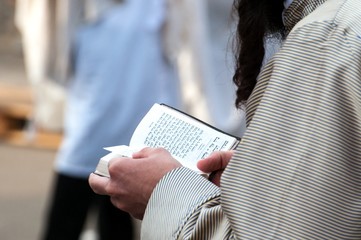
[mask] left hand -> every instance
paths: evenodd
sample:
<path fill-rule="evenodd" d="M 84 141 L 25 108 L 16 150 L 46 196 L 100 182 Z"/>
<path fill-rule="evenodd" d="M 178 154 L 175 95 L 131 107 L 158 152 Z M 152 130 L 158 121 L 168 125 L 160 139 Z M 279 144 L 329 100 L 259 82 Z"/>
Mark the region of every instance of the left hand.
<path fill-rule="evenodd" d="M 133 154 L 133 158 L 120 158 L 112 159 L 109 164 L 109 170 L 110 178 L 102 177 L 92 173 L 89 178 L 89 183 L 94 192 L 103 195 L 109 195 L 113 204 L 118 208 L 130 213 L 134 218 L 142 219 L 149 199 L 156 185 L 165 174 L 174 169 L 182 166 L 179 162 L 172 157 L 169 152 L 161 148 L 145 148 L 139 152 Z"/>

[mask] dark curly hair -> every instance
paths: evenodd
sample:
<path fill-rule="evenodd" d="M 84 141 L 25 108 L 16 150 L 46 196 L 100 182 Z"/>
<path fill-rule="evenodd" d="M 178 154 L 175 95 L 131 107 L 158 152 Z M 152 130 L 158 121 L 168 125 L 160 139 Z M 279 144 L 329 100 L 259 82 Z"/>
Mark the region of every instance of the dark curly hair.
<path fill-rule="evenodd" d="M 265 53 L 265 39 L 270 36 L 276 36 L 283 37 L 284 27 L 282 19 L 282 13 L 284 8 L 283 4 L 284 0 L 235 0 L 233 6 L 235 12 L 238 18 L 238 22 L 234 44 L 235 58 L 235 72 L 233 78 L 233 83 L 237 86 L 235 106 L 240 108 L 247 100 L 256 84 L 257 75 L 259 75 Z"/>

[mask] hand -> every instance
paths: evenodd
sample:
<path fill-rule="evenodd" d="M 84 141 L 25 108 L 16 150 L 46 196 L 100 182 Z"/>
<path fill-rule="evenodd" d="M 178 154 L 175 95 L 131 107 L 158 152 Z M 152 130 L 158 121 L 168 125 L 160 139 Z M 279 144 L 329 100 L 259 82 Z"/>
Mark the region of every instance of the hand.
<path fill-rule="evenodd" d="M 197 165 L 198 169 L 206 173 L 211 173 L 209 177 L 209 180 L 215 184 L 215 185 L 220 186 L 220 179 L 222 174 L 224 170 L 228 164 L 233 154 L 233 151 L 216 151 L 218 152 L 213 152 L 211 155 L 204 159 L 198 161 Z"/>
<path fill-rule="evenodd" d="M 161 148 L 145 148 L 139 152 L 133 154 L 133 158 L 120 158 L 112 159 L 109 164 L 109 170 L 110 178 L 103 177 L 93 174 L 90 175 L 89 179 L 89 183 L 94 192 L 103 195 L 109 195 L 113 204 L 118 208 L 129 213 L 136 218 L 142 219 L 148 202 L 152 192 L 159 181 L 166 173 L 182 165 L 171 156 L 169 152 Z"/>

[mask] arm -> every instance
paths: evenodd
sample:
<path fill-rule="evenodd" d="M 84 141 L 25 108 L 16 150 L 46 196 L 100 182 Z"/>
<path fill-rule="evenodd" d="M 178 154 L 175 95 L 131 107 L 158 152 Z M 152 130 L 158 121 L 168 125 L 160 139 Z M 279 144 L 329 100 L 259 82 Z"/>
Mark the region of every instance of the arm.
<path fill-rule="evenodd" d="M 147 239 L 150 235 L 152 239 L 169 239 L 171 235 L 173 239 L 191 239 L 195 238 L 210 239 L 231 239 L 233 235 L 227 218 L 224 216 L 220 202 L 220 189 L 213 184 L 219 186 L 221 174 L 231 158 L 233 151 L 221 151 L 211 154 L 208 158 L 198 161 L 198 168 L 204 172 L 214 172 L 212 181 L 214 184 L 202 176 L 186 168 L 179 168 L 167 174 L 156 187 L 148 204 L 144 220 L 142 226 L 142 239 Z M 154 228 L 155 225 L 168 227 L 164 229 L 160 228 Z"/>
<path fill-rule="evenodd" d="M 361 156 L 361 101 L 360 62 L 361 52 L 360 31 L 356 34 L 343 28 L 344 24 L 330 26 L 327 21 L 307 25 L 290 35 L 280 50 L 262 72 L 256 87 L 249 102 L 248 114 L 254 105 L 258 95 L 262 96 L 242 141 L 222 176 L 222 204 L 234 231 L 238 239 L 359 239 L 361 235 L 359 220 L 360 216 L 361 171 L 359 167 Z M 331 30 L 327 36 L 313 33 L 326 32 L 326 28 Z M 264 94 L 260 91 L 265 85 Z"/>
<path fill-rule="evenodd" d="M 186 168 L 178 168 L 168 173 L 159 183 L 154 190 L 148 204 L 143 221 L 141 235 L 143 239 L 232 239 L 232 231 L 226 217 L 223 212 L 220 202 L 220 189 L 205 178 L 194 172 Z M 154 226 L 167 226 L 155 228 Z"/>
<path fill-rule="evenodd" d="M 121 158 L 112 160 L 109 165 L 110 179 L 102 177 L 92 174 L 89 179 L 90 185 L 96 193 L 110 195 L 113 204 L 119 208 L 128 212 L 135 217 L 141 219 L 144 217 L 142 227 L 142 235 L 143 239 L 151 238 L 152 239 L 190 239 L 201 236 L 213 237 L 217 239 L 227 239 L 231 237 L 231 231 L 227 219 L 223 214 L 220 203 L 220 189 L 205 178 L 187 168 L 182 167 L 177 161 L 172 158 L 168 152 L 161 148 L 155 149 L 147 148 L 133 155 L 133 159 L 129 158 Z M 208 159 L 203 160 L 201 165 L 205 168 L 215 169 L 217 158 L 224 154 L 216 154 Z M 154 228 L 154 226 L 168 226 L 165 228 Z"/>

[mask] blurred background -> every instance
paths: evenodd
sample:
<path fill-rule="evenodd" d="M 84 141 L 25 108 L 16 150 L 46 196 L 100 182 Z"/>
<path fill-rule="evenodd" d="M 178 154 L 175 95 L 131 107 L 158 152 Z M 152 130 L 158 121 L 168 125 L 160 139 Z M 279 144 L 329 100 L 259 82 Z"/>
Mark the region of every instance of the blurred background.
<path fill-rule="evenodd" d="M 141 2 L 140 0 L 118 1 L 110 4 L 99 0 L 64 0 L 60 1 L 34 0 L 0 0 L 0 240 L 39 239 L 49 197 L 54 170 L 54 160 L 64 136 L 64 111 L 67 100 L 67 83 L 72 77 L 73 68 L 71 38 L 80 26 L 93 23 L 105 16 L 109 9 L 126 2 Z M 233 69 L 233 55 L 231 45 L 231 39 L 234 29 L 234 20 L 231 15 L 232 0 L 187 0 L 181 1 L 169 0 L 165 16 L 167 35 L 164 40 L 165 53 L 175 67 L 179 80 L 180 108 L 189 113 L 227 132 L 240 136 L 244 133 L 243 112 L 235 110 L 233 105 L 234 91 L 231 81 Z M 90 216 L 82 235 L 82 239 L 89 240 L 96 239 L 93 220 Z M 134 220 L 137 240 L 141 222 Z M 88 6 L 80 9 L 81 4 Z"/>
<path fill-rule="evenodd" d="M 45 138 L 43 143 L 26 140 L 26 123 L 31 113 L 33 106 L 31 90 L 24 67 L 21 36 L 14 23 L 15 5 L 15 1 L 11 0 L 0 0 L 0 140 L 0 239 L 8 240 L 23 239 L 38 239 L 41 224 L 53 170 L 53 161 L 56 149 L 62 133 L 49 133 L 51 143 L 49 145 Z"/>

